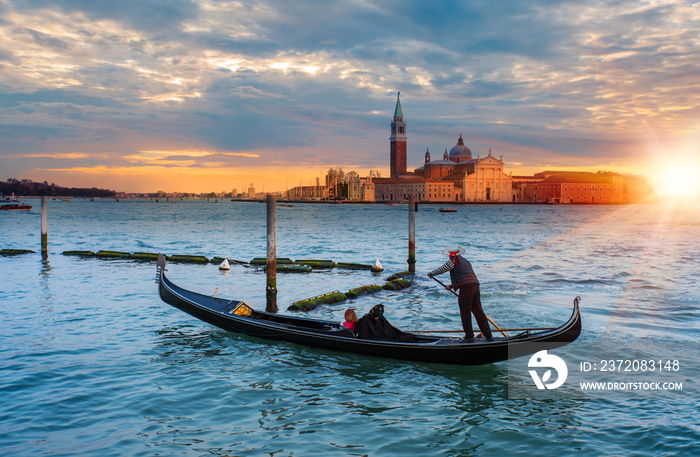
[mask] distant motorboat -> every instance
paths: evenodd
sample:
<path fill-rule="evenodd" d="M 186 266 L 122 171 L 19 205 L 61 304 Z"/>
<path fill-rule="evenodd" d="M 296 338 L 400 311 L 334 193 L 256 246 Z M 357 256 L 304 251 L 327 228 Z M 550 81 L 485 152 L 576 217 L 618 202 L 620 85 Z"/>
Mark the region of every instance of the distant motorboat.
<path fill-rule="evenodd" d="M 286 203 L 279 203 L 275 206 L 289 208 L 294 208 L 294 205 Z"/>
<path fill-rule="evenodd" d="M 444 207 L 439 209 L 439 212 L 448 213 L 456 212 L 457 211 L 456 208 L 450 207 Z"/>
<path fill-rule="evenodd" d="M 31 210 L 32 206 L 31 205 L 27 205 L 20 202 L 13 202 L 8 204 L 0 205 L 0 210 L 14 210 L 27 211 Z"/>

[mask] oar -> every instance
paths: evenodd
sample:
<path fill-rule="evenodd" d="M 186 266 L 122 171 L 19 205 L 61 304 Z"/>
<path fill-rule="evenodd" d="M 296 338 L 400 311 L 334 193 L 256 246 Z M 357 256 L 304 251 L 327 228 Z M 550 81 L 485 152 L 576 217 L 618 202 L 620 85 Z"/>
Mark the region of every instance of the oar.
<path fill-rule="evenodd" d="M 500 327 L 487 316 L 486 315 L 487 320 L 506 337 L 508 336 Z M 447 286 L 437 279 L 438 278 L 433 277 L 431 278 L 433 279 L 445 288 L 447 289 Z M 455 296 L 459 296 L 454 290 L 450 289 L 449 289 Z M 472 316 L 468 317 L 471 318 L 471 317 Z"/>
<path fill-rule="evenodd" d="M 406 330 L 406 332 L 411 333 L 462 333 L 465 331 L 463 330 Z M 542 328 L 515 328 L 499 329 L 505 332 L 506 331 L 540 331 L 553 330 L 557 327 L 544 327 Z"/>

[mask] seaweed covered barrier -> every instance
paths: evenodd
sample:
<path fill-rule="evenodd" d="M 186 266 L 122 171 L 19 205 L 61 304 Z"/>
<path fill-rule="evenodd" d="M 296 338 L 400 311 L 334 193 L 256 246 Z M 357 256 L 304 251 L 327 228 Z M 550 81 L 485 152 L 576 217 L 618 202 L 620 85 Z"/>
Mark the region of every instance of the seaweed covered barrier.
<path fill-rule="evenodd" d="M 276 271 L 280 272 L 303 273 L 309 273 L 313 270 L 311 266 L 303 264 L 277 264 L 276 267 Z M 267 271 L 267 265 L 263 266 L 263 271 Z"/>
<path fill-rule="evenodd" d="M 362 295 L 368 294 L 372 294 L 383 290 L 383 287 L 375 284 L 371 284 L 373 285 L 363 286 L 349 290 L 345 295 L 351 299 L 356 298 Z"/>
<path fill-rule="evenodd" d="M 260 258 L 256 258 L 252 259 L 249 263 L 252 265 L 263 266 L 267 264 L 267 259 L 266 257 L 262 257 Z M 276 257 L 276 261 L 277 265 L 293 264 L 294 263 L 291 259 L 287 258 Z"/>
<path fill-rule="evenodd" d="M 20 249 L 3 249 L 1 250 L 0 251 L 0 255 L 3 256 L 13 256 L 27 254 L 31 253 L 35 253 L 36 252 L 32 250 Z"/>
<path fill-rule="evenodd" d="M 310 311 L 323 304 L 335 304 L 349 299 L 353 299 L 363 295 L 373 294 L 385 290 L 390 290 L 395 291 L 407 288 L 411 285 L 411 281 L 405 278 L 412 275 L 407 271 L 392 275 L 387 279 L 386 283 L 382 286 L 375 284 L 355 288 L 343 293 L 336 291 L 295 302 L 287 308 L 291 311 Z"/>
<path fill-rule="evenodd" d="M 292 303 L 288 308 L 288 310 L 297 311 L 307 311 L 315 309 L 318 305 L 325 304 L 332 304 L 344 301 L 348 298 L 346 295 L 337 291 L 327 293 Z"/>
<path fill-rule="evenodd" d="M 384 290 L 393 290 L 393 291 L 405 289 L 411 285 L 411 281 L 404 279 L 397 279 L 392 281 L 388 281 L 383 287 Z"/>
<path fill-rule="evenodd" d="M 351 263 L 340 262 L 336 263 L 336 268 L 339 268 L 353 270 L 371 270 L 375 267 L 372 265 L 361 264 L 355 263 Z"/>
<path fill-rule="evenodd" d="M 113 259 L 123 259 L 141 261 L 157 261 L 158 253 L 138 252 L 132 253 L 120 251 L 102 250 L 96 252 L 83 250 L 71 250 L 62 252 L 63 255 L 70 256 L 74 256 L 86 258 Z M 167 260 L 172 262 L 189 263 L 204 264 L 209 263 L 208 257 L 197 255 L 177 255 L 165 256 Z"/>
<path fill-rule="evenodd" d="M 289 258 L 277 257 L 276 262 L 277 272 L 302 273 L 309 273 L 316 269 L 327 269 L 340 268 L 354 270 L 372 270 L 373 266 L 364 264 L 335 262 L 331 260 L 303 259 L 299 260 L 293 260 Z M 114 259 L 127 259 L 141 261 L 157 261 L 158 253 L 146 252 L 137 252 L 133 253 L 111 250 L 100 250 L 96 252 L 85 250 L 69 250 L 61 253 L 67 256 L 75 256 L 85 258 Z M 165 256 L 168 261 L 181 263 L 204 264 L 220 264 L 226 258 L 231 262 L 248 267 L 252 267 L 266 269 L 267 261 L 266 257 L 258 257 L 246 262 L 229 258 L 216 256 L 210 259 L 200 255 L 192 255 L 177 254 L 169 256 Z M 32 253 L 35 251 L 9 249 L 3 249 L 0 254 L 5 256 Z"/>
<path fill-rule="evenodd" d="M 171 262 L 189 263 L 202 264 L 209 264 L 209 260 L 206 256 L 192 255 L 172 255 L 166 259 Z"/>
<path fill-rule="evenodd" d="M 337 268 L 353 270 L 372 270 L 375 266 L 368 264 L 353 263 L 343 262 L 336 262 L 332 260 L 324 259 L 302 259 L 292 260 L 288 258 L 280 258 L 278 257 L 276 262 L 278 266 L 282 264 L 307 265 L 314 269 L 330 269 Z M 249 262 L 252 265 L 259 266 L 266 265 L 266 257 L 258 257 L 260 258 L 255 258 Z"/>
<path fill-rule="evenodd" d="M 318 269 L 331 269 L 336 267 L 336 263 L 331 260 L 323 260 L 309 259 L 307 260 L 295 260 L 293 264 L 307 265 L 313 268 Z"/>
<path fill-rule="evenodd" d="M 334 262 L 333 260 L 319 259 L 304 259 L 292 260 L 288 258 L 277 258 L 277 272 L 311 272 L 314 270 L 324 270 L 337 268 L 341 269 L 358 270 L 373 270 L 374 266 L 366 264 L 341 262 Z M 266 258 L 262 257 L 252 259 L 249 264 L 255 267 L 262 267 L 266 272 Z M 213 258 L 211 263 L 214 263 Z"/>

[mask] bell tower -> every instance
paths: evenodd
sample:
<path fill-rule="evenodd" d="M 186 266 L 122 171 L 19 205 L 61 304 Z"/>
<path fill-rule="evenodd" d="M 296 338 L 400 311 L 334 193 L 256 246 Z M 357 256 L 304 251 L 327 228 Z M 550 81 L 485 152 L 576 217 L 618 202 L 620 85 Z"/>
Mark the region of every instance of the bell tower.
<path fill-rule="evenodd" d="M 397 95 L 396 107 L 391 125 L 390 150 L 390 177 L 394 178 L 406 173 L 407 164 L 406 153 L 407 138 L 406 135 L 406 125 L 404 121 L 400 101 L 400 91 Z"/>

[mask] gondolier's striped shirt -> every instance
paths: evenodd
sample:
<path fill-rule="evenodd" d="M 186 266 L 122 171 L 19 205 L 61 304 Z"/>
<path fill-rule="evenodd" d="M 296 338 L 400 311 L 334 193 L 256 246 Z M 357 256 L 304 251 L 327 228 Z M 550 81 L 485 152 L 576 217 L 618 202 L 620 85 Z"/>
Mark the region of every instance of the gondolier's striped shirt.
<path fill-rule="evenodd" d="M 455 265 L 450 259 L 446 263 L 432 271 L 429 273 L 433 276 L 439 275 L 452 270 L 454 269 Z"/>
<path fill-rule="evenodd" d="M 444 273 L 448 271 L 450 272 L 452 287 L 457 288 L 470 284 L 480 284 L 469 261 L 461 256 L 457 257 L 458 264 L 456 264 L 451 260 L 449 260 L 443 265 L 430 272 L 431 276 L 436 276 Z"/>

